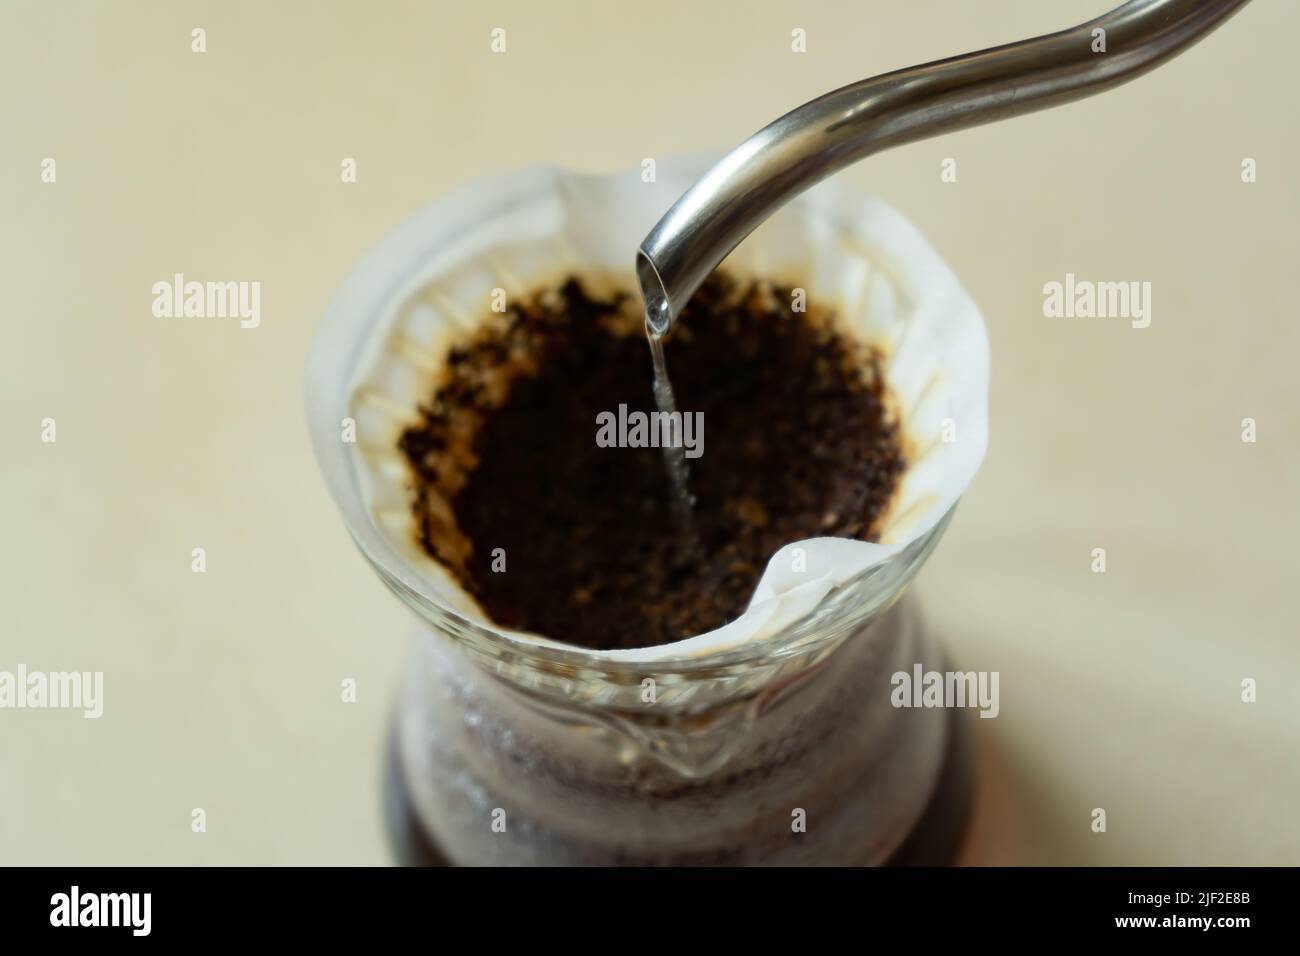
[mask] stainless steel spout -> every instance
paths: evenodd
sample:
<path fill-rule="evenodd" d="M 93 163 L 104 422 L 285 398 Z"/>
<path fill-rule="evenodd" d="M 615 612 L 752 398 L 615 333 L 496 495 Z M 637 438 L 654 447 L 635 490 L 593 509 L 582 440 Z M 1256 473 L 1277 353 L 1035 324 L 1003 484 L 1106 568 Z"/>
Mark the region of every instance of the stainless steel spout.
<path fill-rule="evenodd" d="M 1229 18 L 1249 0 L 1130 0 L 1108 14 L 1061 32 L 888 73 L 835 90 L 788 113 L 749 138 L 720 161 L 670 208 L 641 244 L 635 263 L 651 329 L 665 332 L 702 281 L 760 223 L 801 191 L 868 155 L 893 146 L 1054 106 L 1106 90 L 1143 74 L 1182 52 Z"/>

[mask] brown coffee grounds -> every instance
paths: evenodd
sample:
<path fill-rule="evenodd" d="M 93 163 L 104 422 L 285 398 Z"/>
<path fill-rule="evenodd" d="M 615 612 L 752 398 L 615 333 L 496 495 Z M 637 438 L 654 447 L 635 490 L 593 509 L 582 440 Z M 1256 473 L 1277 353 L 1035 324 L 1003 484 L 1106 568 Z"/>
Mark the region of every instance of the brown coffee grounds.
<path fill-rule="evenodd" d="M 621 293 L 606 300 L 592 298 L 576 278 L 495 316 L 470 344 L 450 351 L 445 381 L 398 443 L 413 472 L 413 507 L 422 547 L 451 570 L 497 624 L 593 649 L 633 648 L 667 643 L 717 628 L 742 614 L 770 556 L 787 542 L 827 535 L 873 540 L 905 465 L 899 432 L 886 407 L 886 393 L 876 354 L 834 331 L 827 312 L 791 310 L 791 290 L 754 282 L 744 286 L 719 273 L 701 287 L 666 340 L 667 365 L 682 413 L 704 413 L 703 456 L 689 460 L 693 534 L 683 534 L 662 449 L 598 447 L 597 415 L 627 409 L 655 412 L 650 358 L 635 297 Z"/>

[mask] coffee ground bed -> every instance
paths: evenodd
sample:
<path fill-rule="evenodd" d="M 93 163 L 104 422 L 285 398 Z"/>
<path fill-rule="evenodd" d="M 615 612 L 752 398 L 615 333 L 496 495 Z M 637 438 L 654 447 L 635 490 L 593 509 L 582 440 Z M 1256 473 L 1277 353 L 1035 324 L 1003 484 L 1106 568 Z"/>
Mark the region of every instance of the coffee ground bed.
<path fill-rule="evenodd" d="M 596 442 L 598 416 L 620 409 L 655 412 L 650 355 L 634 296 L 592 297 L 576 277 L 493 316 L 473 341 L 450 352 L 444 381 L 398 442 L 412 474 L 412 504 L 420 545 L 449 569 L 497 624 L 592 649 L 634 648 L 668 643 L 718 628 L 742 614 L 770 556 L 788 542 L 821 535 L 874 540 L 905 466 L 901 439 L 875 353 L 835 331 L 831 316 L 811 302 L 803 313 L 792 310 L 792 290 L 715 274 L 698 291 L 666 341 L 667 367 L 682 413 L 703 413 L 703 454 L 687 462 L 694 505 L 685 521 L 660 448 L 602 447 Z"/>

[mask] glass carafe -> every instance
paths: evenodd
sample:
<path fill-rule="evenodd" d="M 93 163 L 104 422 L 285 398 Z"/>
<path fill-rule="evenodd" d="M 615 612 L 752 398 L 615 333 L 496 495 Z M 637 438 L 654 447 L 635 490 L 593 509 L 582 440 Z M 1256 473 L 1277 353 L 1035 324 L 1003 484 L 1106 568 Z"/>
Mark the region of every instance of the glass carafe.
<path fill-rule="evenodd" d="M 541 166 L 489 178 L 435 202 L 390 233 L 362 259 L 332 298 L 312 343 L 306 386 L 309 424 L 317 459 L 350 534 L 381 579 L 422 620 L 396 713 L 397 773 L 411 818 L 448 861 L 461 864 L 696 863 L 880 863 L 895 859 L 925 831 L 952 833 L 962 814 L 959 798 L 939 828 L 921 822 L 948 786 L 957 746 L 953 711 L 893 706 L 891 680 L 898 672 L 944 669 L 945 660 L 903 592 L 937 542 L 984 451 L 987 401 L 987 341 L 978 311 L 947 268 L 910 223 L 883 204 L 826 182 L 783 210 L 741 247 L 750 273 L 779 280 L 784 266 L 807 278 L 811 296 L 842 301 L 844 318 L 857 332 L 887 345 L 888 369 L 914 442 L 900 510 L 913 528 L 898 533 L 878 559 L 739 644 L 704 647 L 689 642 L 640 652 L 596 652 L 565 644 L 562 633 L 535 640 L 492 626 L 415 543 L 396 435 L 428 396 L 445 347 L 469 329 L 489 293 L 522 294 L 538 276 L 622 272 L 633 289 L 632 253 L 640 236 L 712 160 L 701 157 L 659 163 L 657 183 L 645 183 L 636 172 L 592 178 Z M 959 421 L 960 442 L 939 441 L 940 428 Z"/>

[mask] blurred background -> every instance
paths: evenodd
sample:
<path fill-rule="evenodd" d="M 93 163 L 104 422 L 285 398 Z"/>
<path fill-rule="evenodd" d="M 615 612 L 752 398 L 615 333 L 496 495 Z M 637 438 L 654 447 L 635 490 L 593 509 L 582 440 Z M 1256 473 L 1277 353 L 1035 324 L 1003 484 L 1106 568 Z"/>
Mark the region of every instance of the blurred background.
<path fill-rule="evenodd" d="M 75 711 L 0 710 L 0 863 L 386 863 L 380 778 L 386 722 L 414 623 L 354 552 L 310 456 L 300 386 L 310 332 L 330 293 L 359 255 L 418 206 L 477 177 L 542 160 L 593 172 L 636 168 L 643 158 L 732 146 L 786 110 L 830 89 L 881 72 L 1066 27 L 1106 11 L 1112 0 L 906 0 L 627 4 L 250 2 L 7 3 L 0 10 L 0 278 L 8 305 L 0 367 L 0 669 L 104 671 L 104 717 L 89 721 Z M 1296 88 L 1300 5 L 1259 1 L 1191 51 L 1142 80 L 1081 103 L 885 153 L 843 174 L 913 219 L 968 287 L 989 323 L 993 361 L 991 445 L 983 469 L 917 586 L 925 612 L 964 668 L 1001 672 L 1001 716 L 975 723 L 981 781 L 966 863 L 1300 864 L 1300 649 L 1295 636 L 1299 375 Z M 154 318 L 151 286 L 179 271 L 194 279 L 261 281 L 261 324 Z M 1152 323 L 1043 317 L 1043 285 L 1066 277 L 1152 283 Z M 490 53 L 494 27 L 507 30 L 507 54 Z M 1091 832 L 1092 808 L 1107 809 L 1107 833 Z M 1092 573 L 1093 548 L 1106 548 L 1107 573 Z M 806 30 L 807 52 L 791 52 L 791 30 Z M 1258 702 L 1241 702 L 1244 678 L 1257 681 Z M 191 832 L 192 809 L 205 809 L 207 832 Z M 1257 442 L 1242 442 L 1242 419 L 1257 421 Z M 344 159 L 356 159 L 356 183 L 340 181 Z M 57 442 L 41 441 L 43 419 L 57 421 Z M 207 573 L 190 570 L 197 547 L 206 549 Z M 206 31 L 206 53 L 191 52 L 194 29 Z M 356 680 L 356 703 L 340 700 L 345 679 Z M 957 182 L 941 181 L 944 160 L 956 160 Z"/>

